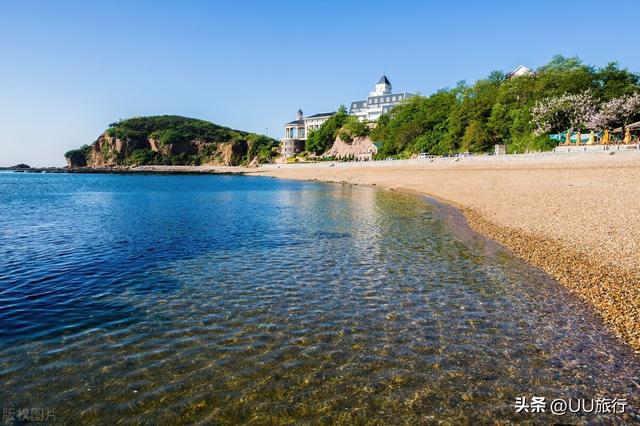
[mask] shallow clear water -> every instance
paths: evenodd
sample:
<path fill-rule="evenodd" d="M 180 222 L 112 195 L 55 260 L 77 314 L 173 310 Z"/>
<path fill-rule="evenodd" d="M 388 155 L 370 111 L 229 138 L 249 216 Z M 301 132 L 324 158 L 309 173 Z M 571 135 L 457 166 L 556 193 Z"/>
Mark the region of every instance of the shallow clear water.
<path fill-rule="evenodd" d="M 294 182 L 264 178 L 221 176 L 35 175 L 0 173 L 0 409 L 40 407 L 55 411 L 56 422 L 113 424 L 121 420 L 144 424 L 209 423 L 380 423 L 524 421 L 536 422 L 637 421 L 634 407 L 623 416 L 515 414 L 516 396 L 556 398 L 622 397 L 637 408 L 639 359 L 609 333 L 587 308 L 545 275 L 468 230 L 456 212 L 423 199 L 363 187 Z"/>

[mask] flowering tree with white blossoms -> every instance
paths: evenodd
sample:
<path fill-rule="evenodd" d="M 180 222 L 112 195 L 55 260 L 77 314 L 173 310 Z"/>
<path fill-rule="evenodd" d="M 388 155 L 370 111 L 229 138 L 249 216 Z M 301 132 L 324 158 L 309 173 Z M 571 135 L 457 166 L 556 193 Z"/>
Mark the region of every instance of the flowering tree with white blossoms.
<path fill-rule="evenodd" d="M 536 103 L 532 111 L 532 119 L 535 126 L 534 132 L 537 136 L 554 131 L 560 131 L 584 128 L 588 127 L 597 111 L 596 105 L 596 101 L 591 91 L 588 90 L 581 93 L 575 94 L 565 94 L 561 96 L 552 98 L 547 98 Z"/>
<path fill-rule="evenodd" d="M 628 95 L 613 99 L 603 104 L 597 112 L 589 119 L 588 127 L 595 130 L 600 130 L 618 126 L 626 126 L 632 118 L 640 116 L 640 92 Z"/>
<path fill-rule="evenodd" d="M 596 112 L 591 118 L 587 124 L 587 128 L 594 130 L 601 130 L 611 128 L 616 120 L 615 121 L 615 117 L 601 109 L 601 110 Z"/>

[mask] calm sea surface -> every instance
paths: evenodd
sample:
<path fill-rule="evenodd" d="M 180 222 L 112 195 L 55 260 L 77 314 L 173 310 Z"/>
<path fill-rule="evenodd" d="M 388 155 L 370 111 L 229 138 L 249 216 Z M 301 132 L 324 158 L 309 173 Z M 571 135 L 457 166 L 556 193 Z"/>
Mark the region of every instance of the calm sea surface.
<path fill-rule="evenodd" d="M 197 176 L 60 175 L 0 173 L 0 405 L 4 415 L 23 408 L 47 409 L 50 423 L 140 424 L 329 423 L 365 423 L 388 424 L 425 422 L 482 423 L 497 419 L 519 422 L 638 421 L 636 409 L 627 407 L 627 416 L 515 414 L 515 397 L 576 398 L 622 397 L 638 408 L 639 358 L 612 336 L 587 308 L 545 275 L 468 230 L 454 211 L 413 197 L 363 187 L 294 182 L 255 177 Z"/>

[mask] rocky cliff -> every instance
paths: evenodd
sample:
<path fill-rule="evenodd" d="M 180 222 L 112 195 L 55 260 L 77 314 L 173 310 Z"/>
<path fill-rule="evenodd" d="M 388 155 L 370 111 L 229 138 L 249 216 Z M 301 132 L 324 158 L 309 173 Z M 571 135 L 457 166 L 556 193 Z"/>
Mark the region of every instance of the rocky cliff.
<path fill-rule="evenodd" d="M 206 121 L 176 116 L 155 116 L 134 118 L 114 123 L 91 144 L 65 153 L 68 167 L 104 167 L 146 165 L 198 165 L 202 164 L 233 165 L 268 162 L 277 155 L 278 142 L 268 137 L 227 128 Z"/>
<path fill-rule="evenodd" d="M 322 155 L 326 157 L 334 157 L 338 159 L 350 159 L 367 160 L 372 159 L 377 152 L 377 148 L 371 140 L 369 136 L 357 137 L 353 137 L 350 142 L 345 141 L 339 136 L 338 136 L 330 149 Z"/>

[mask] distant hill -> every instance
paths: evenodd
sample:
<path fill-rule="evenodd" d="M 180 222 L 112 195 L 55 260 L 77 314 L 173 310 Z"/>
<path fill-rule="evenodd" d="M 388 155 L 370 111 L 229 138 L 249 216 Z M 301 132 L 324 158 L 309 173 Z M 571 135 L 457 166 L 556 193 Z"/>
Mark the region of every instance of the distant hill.
<path fill-rule="evenodd" d="M 0 170 L 23 170 L 30 169 L 30 166 L 22 163 L 9 167 L 0 167 Z"/>
<path fill-rule="evenodd" d="M 208 121 L 171 115 L 136 117 L 112 123 L 91 145 L 85 145 L 78 149 L 64 153 L 69 167 L 97 167 L 147 165 L 199 165 L 203 164 L 240 165 L 259 162 L 270 162 L 277 154 L 278 141 L 263 135 L 254 134 L 217 125 Z"/>

